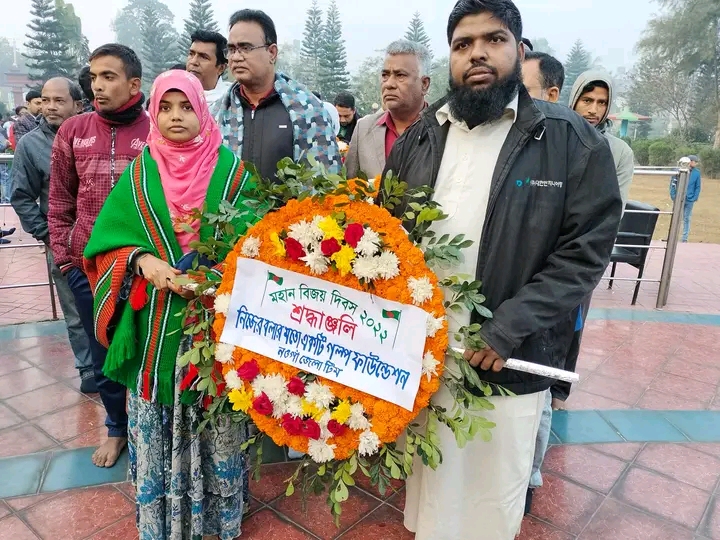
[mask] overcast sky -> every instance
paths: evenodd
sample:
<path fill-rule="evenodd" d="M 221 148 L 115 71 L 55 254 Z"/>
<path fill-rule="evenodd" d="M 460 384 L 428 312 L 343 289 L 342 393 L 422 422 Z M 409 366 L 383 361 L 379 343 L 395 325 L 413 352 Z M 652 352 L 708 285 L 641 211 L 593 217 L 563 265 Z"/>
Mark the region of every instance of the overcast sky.
<path fill-rule="evenodd" d="M 633 60 L 633 49 L 650 16 L 659 7 L 651 0 L 515 0 L 522 14 L 526 37 L 545 37 L 562 61 L 576 39 L 580 37 L 595 57 L 602 57 L 604 65 L 612 70 L 624 64 L 629 69 Z M 340 0 L 339 4 L 348 53 L 349 66 L 352 70 L 365 58 L 403 34 L 414 10 L 418 10 L 423 18 L 435 54 L 446 54 L 447 44 L 445 33 L 447 18 L 456 0 L 415 0 L 411 2 L 396 0 L 364 0 L 360 1 Z M 215 15 L 224 31 L 229 17 L 234 10 L 246 7 L 263 8 L 275 20 L 280 44 L 302 38 L 306 9 L 311 5 L 311 0 L 265 0 L 255 3 L 239 2 L 235 4 L 226 0 L 213 0 Z M 114 35 L 110 27 L 111 18 L 126 4 L 126 0 L 71 0 L 76 12 L 82 19 L 83 31 L 89 39 L 91 49 L 113 39 Z M 16 39 L 19 45 L 25 40 L 26 26 L 30 19 L 31 0 L 6 0 L 13 8 L 0 21 L 0 36 Z M 164 0 L 176 16 L 175 25 L 180 29 L 189 9 L 189 0 Z M 330 0 L 320 0 L 321 7 L 326 7 Z"/>

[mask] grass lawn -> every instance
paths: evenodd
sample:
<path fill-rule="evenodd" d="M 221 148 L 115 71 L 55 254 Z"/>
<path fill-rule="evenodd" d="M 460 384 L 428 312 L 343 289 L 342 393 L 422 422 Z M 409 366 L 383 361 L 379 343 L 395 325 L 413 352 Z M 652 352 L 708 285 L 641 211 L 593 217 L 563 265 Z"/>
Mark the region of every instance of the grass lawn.
<path fill-rule="evenodd" d="M 720 180 L 702 178 L 702 187 L 699 200 L 695 203 L 692 216 L 689 242 L 720 243 Z M 628 198 L 651 204 L 664 211 L 672 210 L 672 202 L 669 195 L 670 177 L 635 175 Z M 670 219 L 670 215 L 661 215 L 656 226 L 654 238 L 658 240 L 667 238 Z M 682 233 L 682 222 L 680 231 Z"/>

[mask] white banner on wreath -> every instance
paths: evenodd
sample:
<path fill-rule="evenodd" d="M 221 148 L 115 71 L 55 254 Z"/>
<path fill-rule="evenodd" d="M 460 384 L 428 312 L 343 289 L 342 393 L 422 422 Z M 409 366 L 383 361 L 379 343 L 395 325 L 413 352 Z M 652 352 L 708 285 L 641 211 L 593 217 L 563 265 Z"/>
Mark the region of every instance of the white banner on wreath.
<path fill-rule="evenodd" d="M 426 332 L 427 313 L 416 306 L 403 304 L 317 278 L 278 268 L 252 259 L 238 258 L 235 280 L 226 323 L 220 341 L 240 347 L 285 363 L 411 410 L 419 387 Z"/>

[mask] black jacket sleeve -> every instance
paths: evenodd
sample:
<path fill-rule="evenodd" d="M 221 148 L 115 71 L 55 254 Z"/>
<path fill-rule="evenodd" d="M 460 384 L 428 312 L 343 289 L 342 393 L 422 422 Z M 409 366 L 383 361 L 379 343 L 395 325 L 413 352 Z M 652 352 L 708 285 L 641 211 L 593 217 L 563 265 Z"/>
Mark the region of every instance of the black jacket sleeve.
<path fill-rule="evenodd" d="M 11 169 L 13 190 L 11 196 L 11 203 L 20 220 L 23 229 L 39 241 L 47 243 L 49 232 L 47 218 L 43 215 L 37 202 L 42 192 L 42 174 L 32 163 L 32 156 L 21 140 L 13 159 L 13 164 Z"/>
<path fill-rule="evenodd" d="M 554 249 L 541 270 L 513 297 L 501 303 L 494 312 L 494 316 L 483 324 L 481 334 L 487 343 L 503 358 L 508 358 L 527 337 L 557 325 L 579 306 L 598 284 L 608 264 L 622 212 L 622 206 L 613 156 L 604 138 L 589 148 L 579 148 L 581 142 L 576 139 L 577 149 L 569 148 L 569 156 L 585 154 L 586 159 L 569 158 L 568 180 L 562 226 Z"/>

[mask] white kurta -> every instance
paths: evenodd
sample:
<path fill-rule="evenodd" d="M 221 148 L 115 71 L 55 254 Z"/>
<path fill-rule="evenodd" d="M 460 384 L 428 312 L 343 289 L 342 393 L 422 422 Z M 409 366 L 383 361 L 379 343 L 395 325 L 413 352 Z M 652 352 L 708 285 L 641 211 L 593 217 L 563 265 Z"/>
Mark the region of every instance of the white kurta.
<path fill-rule="evenodd" d="M 542 404 L 542 393 L 516 397 L 492 397 L 495 408 L 484 415 L 496 424 L 491 442 L 472 441 L 463 449 L 458 448 L 452 432 L 445 426 L 438 427 L 444 461 L 437 471 L 433 471 L 416 459 L 413 476 L 408 479 L 405 512 L 405 527 L 416 533 L 416 540 L 512 540 L 519 530 L 523 515 L 525 494 L 530 477 L 536 437 Z M 451 123 L 435 188 L 434 200 L 440 203 L 449 217 L 433 226 L 437 236 L 463 234 L 475 243 L 465 252 L 464 262 L 447 273 L 475 276 L 479 247 L 495 166 L 503 144 L 515 119 L 518 100 L 516 96 L 500 120 L 468 130 L 466 124 L 453 118 L 447 105 L 436 112 L 439 124 Z M 448 313 L 450 333 L 469 323 L 470 313 L 465 311 L 461 314 Z M 442 386 L 432 402 L 452 409 L 452 398 Z"/>

